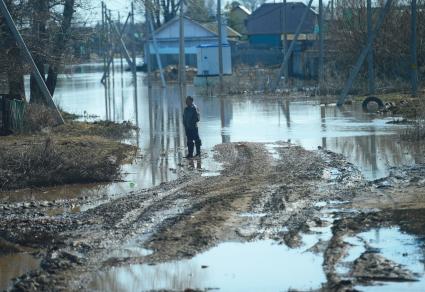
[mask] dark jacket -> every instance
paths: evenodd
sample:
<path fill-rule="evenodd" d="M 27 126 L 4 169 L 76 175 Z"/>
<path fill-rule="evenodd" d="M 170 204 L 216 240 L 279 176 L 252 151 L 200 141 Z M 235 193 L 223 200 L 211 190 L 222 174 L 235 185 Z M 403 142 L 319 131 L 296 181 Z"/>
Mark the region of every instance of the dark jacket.
<path fill-rule="evenodd" d="M 193 103 L 192 106 L 186 106 L 185 110 L 184 108 L 183 119 L 183 123 L 185 128 L 196 128 L 197 126 L 197 121 L 198 123 L 200 119 L 200 115 L 199 112 L 197 108 Z"/>

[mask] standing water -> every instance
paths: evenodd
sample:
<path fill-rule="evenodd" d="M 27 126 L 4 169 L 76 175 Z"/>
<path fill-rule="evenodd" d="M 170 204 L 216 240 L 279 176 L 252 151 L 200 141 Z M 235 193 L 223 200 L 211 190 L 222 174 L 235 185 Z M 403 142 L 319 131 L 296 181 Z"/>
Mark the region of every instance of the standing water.
<path fill-rule="evenodd" d="M 404 127 L 386 123 L 392 119 L 376 115 L 362 113 L 360 105 L 355 103 L 342 109 L 332 105 L 321 105 L 320 100 L 293 99 L 243 96 L 219 98 L 197 94 L 196 89 L 189 85 L 188 94 L 193 95 L 201 112 L 200 133 L 206 158 L 196 165 L 208 174 L 216 174 L 220 167 L 213 161 L 211 151 L 216 144 L 241 141 L 272 143 L 279 141 L 290 141 L 311 150 L 322 148 L 343 154 L 360 169 L 366 178 L 373 180 L 387 175 L 391 166 L 409 165 L 423 161 L 422 149 L 399 139 L 398 134 Z M 109 115 L 113 121 L 133 121 L 141 130 L 134 138 L 125 141 L 139 147 L 141 155 L 134 163 L 122 167 L 124 181 L 105 184 L 76 185 L 0 194 L 0 200 L 43 199 L 49 200 L 83 196 L 124 194 L 134 189 L 148 188 L 177 178 L 185 154 L 184 131 L 182 124 L 182 109 L 177 87 L 173 84 L 166 89 L 156 87 L 149 89 L 143 85 L 142 75 L 138 76 L 138 89 L 134 90 L 130 73 L 117 74 L 112 83 L 109 101 L 113 106 L 107 114 L 105 107 L 105 92 L 100 80 L 103 74 L 97 71 L 100 65 L 85 65 L 74 68 L 78 73 L 60 75 L 54 98 L 63 110 L 81 115 L 83 120 L 105 119 Z M 92 288 L 96 290 L 124 290 L 181 289 L 189 286 L 204 289 L 220 288 L 220 291 L 276 291 L 294 289 L 319 289 L 326 280 L 322 268 L 323 257 L 307 252 L 312 243 L 299 249 L 290 249 L 270 241 L 260 241 L 247 243 L 224 243 L 191 259 L 152 266 L 138 265 L 119 267 L 100 271 L 93 280 Z M 39 263 L 31 257 L 19 261 L 32 261 L 31 269 L 36 269 Z M 28 270 L 16 272 L 17 276 Z"/>
<path fill-rule="evenodd" d="M 219 98 L 198 94 L 193 86 L 188 86 L 188 94 L 193 95 L 201 113 L 201 120 L 199 126 L 204 152 L 211 150 L 216 144 L 236 141 L 263 142 L 290 141 L 311 150 L 321 147 L 344 155 L 361 170 L 365 177 L 371 180 L 386 176 L 391 166 L 410 165 L 424 160 L 422 149 L 418 146 L 399 140 L 398 135 L 403 126 L 386 124 L 393 119 L 371 114 L 363 113 L 359 104 L 354 104 L 341 109 L 333 105 L 322 105 L 319 100 L 294 99 L 243 96 Z M 67 186 L 46 189 L 41 192 L 33 190 L 11 194 L 3 193 L 0 199 L 53 199 L 59 197 L 72 197 L 89 196 L 94 193 L 113 195 L 126 193 L 134 189 L 147 188 L 176 178 L 185 152 L 184 131 L 182 124 L 182 110 L 178 87 L 174 84 L 165 89 L 157 87 L 149 89 L 143 83 L 143 74 L 138 74 L 138 91 L 134 90 L 131 72 L 117 73 L 111 81 L 110 102 L 112 106 L 110 116 L 115 121 L 131 121 L 139 126 L 140 131 L 136 137 L 126 142 L 138 145 L 142 157 L 133 163 L 122 167 L 124 182 L 106 184 Z M 102 75 L 100 64 L 72 66 L 73 74 L 60 74 L 55 95 L 55 100 L 63 110 L 81 115 L 83 120 L 105 119 L 107 115 L 105 107 L 105 88 L 100 82 Z M 208 157 L 196 166 L 211 174 L 217 173 L 219 166 L 213 162 L 211 152 Z"/>

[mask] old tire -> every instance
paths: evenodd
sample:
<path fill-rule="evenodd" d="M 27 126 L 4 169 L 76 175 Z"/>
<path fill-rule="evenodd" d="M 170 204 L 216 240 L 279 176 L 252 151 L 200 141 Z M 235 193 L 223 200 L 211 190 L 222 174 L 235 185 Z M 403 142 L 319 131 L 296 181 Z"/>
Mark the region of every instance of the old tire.
<path fill-rule="evenodd" d="M 379 109 L 383 109 L 384 108 L 384 104 L 382 100 L 377 97 L 373 96 L 369 96 L 363 101 L 362 105 L 363 111 L 368 112 L 369 112 L 369 106 L 368 108 L 369 103 L 376 103 L 378 105 Z"/>

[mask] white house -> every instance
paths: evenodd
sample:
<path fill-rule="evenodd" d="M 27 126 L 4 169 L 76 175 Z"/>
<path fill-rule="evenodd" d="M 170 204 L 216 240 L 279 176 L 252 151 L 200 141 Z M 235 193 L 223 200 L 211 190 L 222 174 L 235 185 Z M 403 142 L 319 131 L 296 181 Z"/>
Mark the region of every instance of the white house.
<path fill-rule="evenodd" d="M 186 65 L 194 67 L 197 67 L 197 57 L 198 47 L 208 45 L 217 45 L 218 41 L 217 24 L 211 23 L 201 24 L 189 18 L 185 17 L 184 22 L 185 48 Z M 158 54 L 160 55 L 162 64 L 164 67 L 170 65 L 177 65 L 179 61 L 179 18 L 176 17 L 159 28 L 155 31 L 155 37 L 157 45 Z M 223 35 L 228 37 L 223 38 L 223 43 L 226 44 L 234 40 L 238 40 L 241 36 L 239 33 L 228 27 L 225 29 Z M 151 64 L 154 69 L 158 68 L 155 53 L 155 46 L 152 37 L 149 42 L 150 56 Z"/>

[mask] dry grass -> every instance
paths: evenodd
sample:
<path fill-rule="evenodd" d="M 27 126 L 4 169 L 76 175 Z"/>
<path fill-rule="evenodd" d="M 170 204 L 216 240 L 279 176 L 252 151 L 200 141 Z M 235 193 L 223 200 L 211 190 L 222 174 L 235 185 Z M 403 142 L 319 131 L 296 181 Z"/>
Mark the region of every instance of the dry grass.
<path fill-rule="evenodd" d="M 24 133 L 0 138 L 0 190 L 14 189 L 37 186 L 47 186 L 71 183 L 110 181 L 120 178 L 120 165 L 136 153 L 136 147 L 120 143 L 119 140 L 130 136 L 138 129 L 130 123 L 126 122 L 120 124 L 104 121 L 92 123 L 72 121 L 75 117 L 71 115 L 65 115 L 67 122 L 63 125 L 52 127 L 54 120 L 50 110 L 40 106 L 29 105 L 27 109 Z"/>
<path fill-rule="evenodd" d="M 35 186 L 46 186 L 70 183 L 109 181 L 119 178 L 119 166 L 131 153 L 135 153 L 136 149 L 132 146 L 109 140 L 104 138 L 92 136 L 68 137 L 42 136 L 8 138 L 0 143 L 0 189 L 14 189 Z"/>
<path fill-rule="evenodd" d="M 126 138 L 132 135 L 133 131 L 137 131 L 137 128 L 129 122 L 118 123 L 107 121 L 99 121 L 91 123 L 85 122 L 72 121 L 68 121 L 66 124 L 55 127 L 51 129 L 52 133 L 57 135 L 80 136 L 98 136 L 113 139 L 121 139 Z"/>

